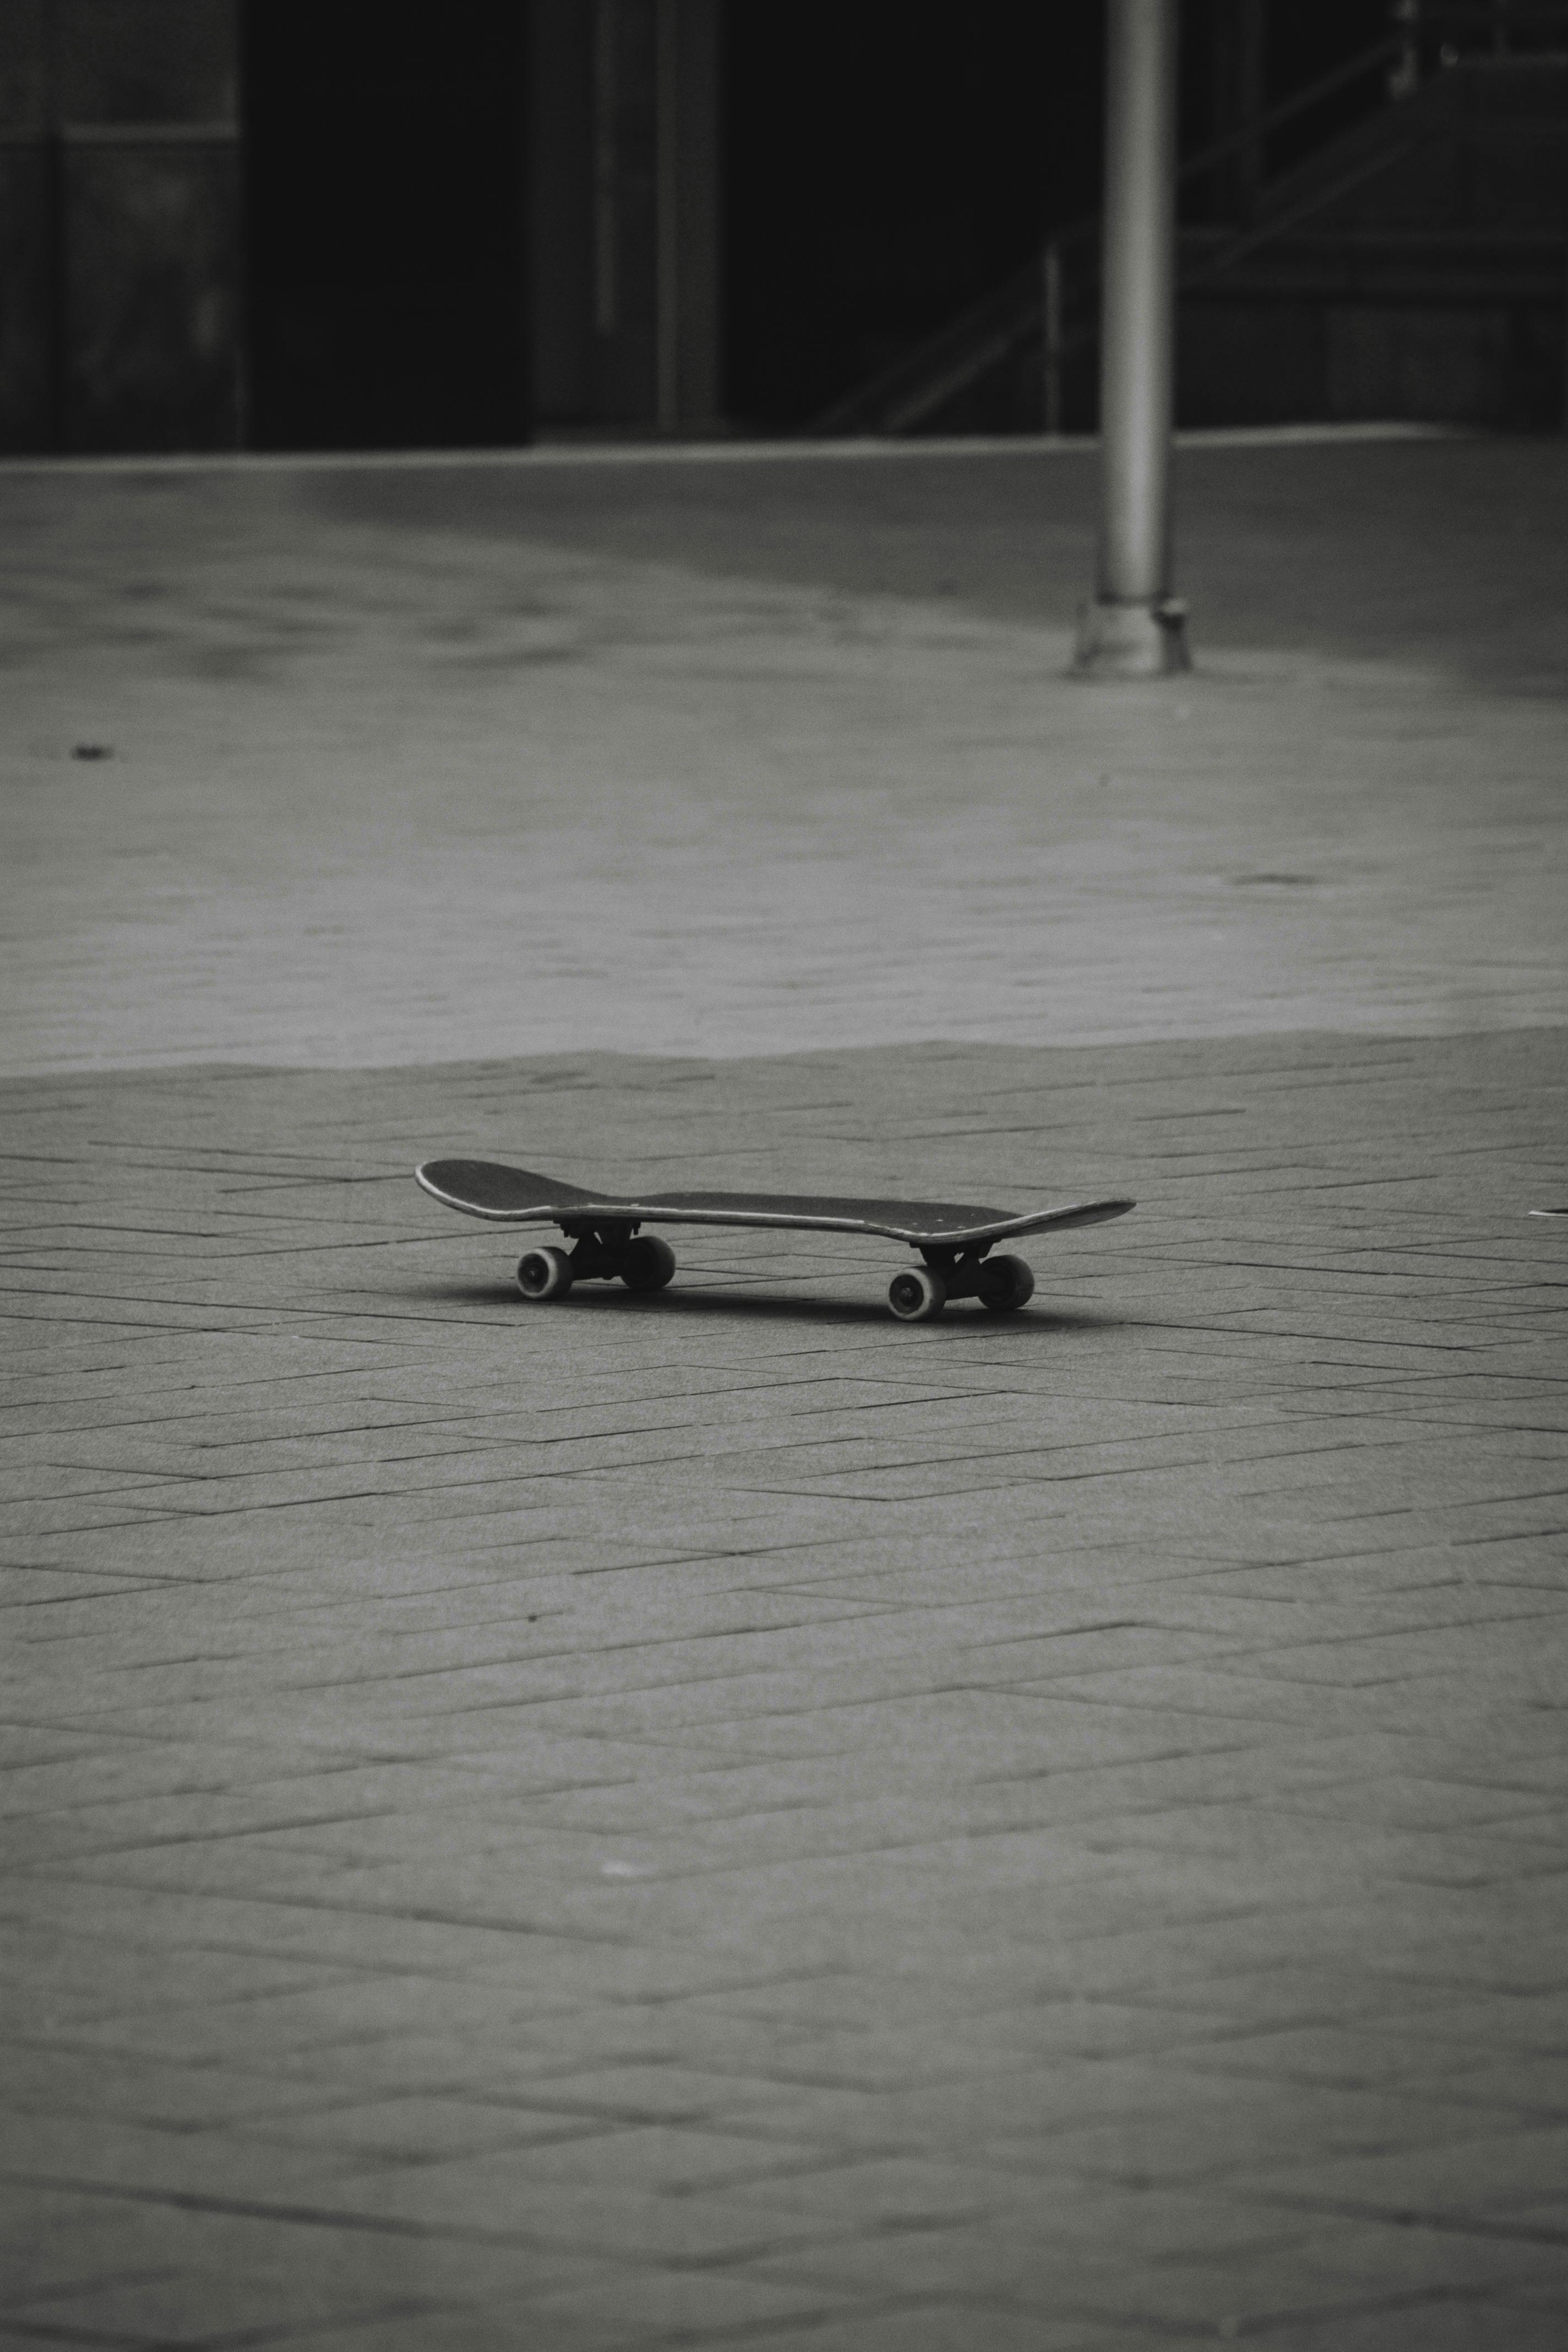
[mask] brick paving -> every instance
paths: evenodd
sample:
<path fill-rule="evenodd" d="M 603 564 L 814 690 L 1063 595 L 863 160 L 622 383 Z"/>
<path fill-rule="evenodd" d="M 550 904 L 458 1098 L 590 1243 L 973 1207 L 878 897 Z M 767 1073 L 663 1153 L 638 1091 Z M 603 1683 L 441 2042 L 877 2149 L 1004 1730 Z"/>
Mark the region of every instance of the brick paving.
<path fill-rule="evenodd" d="M 797 2352 L 1087 2352 L 1253 2337 L 1289 2352 L 1554 2352 L 1568 2335 L 1564 1351 L 1563 1043 L 1560 743 L 1531 536 L 1568 474 L 1559 453 L 1458 445 L 1373 477 L 1345 451 L 1280 457 L 1274 502 L 1200 507 L 1190 544 L 1248 590 L 1210 625 L 1207 676 L 1144 700 L 1061 685 L 1005 503 L 945 467 L 817 473 L 690 467 L 616 508 L 589 470 L 525 531 L 493 476 L 332 478 L 328 511 L 291 477 L 0 478 L 31 635 L 12 633 L 8 822 L 29 853 L 4 1104 L 6 1454 L 0 2342 L 399 2352 L 589 2352 L 757 2343 Z M 510 1282 L 517 1244 L 425 1199 L 408 1171 L 435 1150 L 511 1157 L 585 1181 L 945 1192 L 1020 1207 L 1127 1189 L 1135 1218 L 1029 1246 L 1040 1287 L 1024 1317 L 890 1320 L 891 1244 L 687 1230 L 672 1291 L 524 1306 Z M 507 572 L 572 604 L 571 658 L 522 663 L 495 614 Z M 902 832 L 903 932 L 870 822 L 828 788 L 840 759 Z M 1463 578 L 1395 577 L 1442 481 Z M 1110 817 L 1066 791 L 1100 735 L 1131 798 Z M 968 551 L 984 577 L 940 623 L 919 569 Z M 618 1003 L 649 1046 L 662 1020 L 691 1052 L 597 1052 Z M 429 968 L 430 887 L 479 1012 Z M 980 888 L 952 847 L 977 833 L 1018 902 Z M 1366 561 L 1311 640 L 1349 546 Z M 609 792 L 640 743 L 646 796 Z"/>
<path fill-rule="evenodd" d="M 0 1069 L 213 1061 L 358 1066 L 598 1049 L 718 1055 L 948 1038 L 1033 1045 L 1311 1030 L 1444 1034 L 1567 1023 L 1562 692 L 1567 629 L 1568 441 L 1184 451 L 1181 564 L 1203 667 L 1169 687 L 1090 689 L 1066 676 L 1075 604 L 1092 575 L 1093 463 L 1087 455 L 105 475 L 0 472 L 0 641 L 8 725 L 1 760 L 15 861 L 25 861 Z"/>
<path fill-rule="evenodd" d="M 1561 1150 L 1565 1076 L 1557 1032 L 1457 1041 L 1283 1039 L 1075 1051 L 923 1049 L 702 1063 L 597 1056 L 352 1074 L 210 1071 L 12 1082 L 7 1293 L 24 1352 L 12 1371 L 8 1852 L 10 2284 L 0 2330 L 22 2340 L 126 2344 L 1126 2346 L 1218 2332 L 1297 2347 L 1560 2344 L 1568 2312 L 1562 1635 L 1568 1601 L 1562 1324 Z M 889 1245 L 687 1233 L 676 1289 L 527 1307 L 510 1288 L 511 1237 L 444 1214 L 407 1178 L 420 1152 L 454 1145 L 597 1179 L 923 1185 L 1026 1205 L 1121 1181 L 1142 1196 L 1136 1219 L 1037 1247 L 1037 1307 L 1012 1324 L 959 1307 L 929 1329 L 885 1315 Z"/>

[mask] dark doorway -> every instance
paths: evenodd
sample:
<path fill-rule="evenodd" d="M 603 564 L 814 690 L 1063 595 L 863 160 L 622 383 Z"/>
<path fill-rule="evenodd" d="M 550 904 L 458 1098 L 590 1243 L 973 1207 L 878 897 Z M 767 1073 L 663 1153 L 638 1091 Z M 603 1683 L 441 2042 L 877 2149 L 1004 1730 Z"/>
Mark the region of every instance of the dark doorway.
<path fill-rule="evenodd" d="M 510 445 L 528 438 L 525 243 L 522 215 L 526 10 L 475 0 L 367 9 L 361 0 L 249 0 L 244 31 L 250 413 L 247 437 L 253 446 L 279 449 Z"/>
<path fill-rule="evenodd" d="M 834 0 L 799 0 L 784 10 L 733 0 L 727 13 L 727 310 L 730 405 L 736 418 L 763 425 L 795 425 L 898 355 L 1006 277 L 1037 249 L 1043 229 L 1089 209 L 1097 202 L 1103 22 L 1100 9 L 977 8 L 921 13 L 888 0 L 847 8 Z"/>

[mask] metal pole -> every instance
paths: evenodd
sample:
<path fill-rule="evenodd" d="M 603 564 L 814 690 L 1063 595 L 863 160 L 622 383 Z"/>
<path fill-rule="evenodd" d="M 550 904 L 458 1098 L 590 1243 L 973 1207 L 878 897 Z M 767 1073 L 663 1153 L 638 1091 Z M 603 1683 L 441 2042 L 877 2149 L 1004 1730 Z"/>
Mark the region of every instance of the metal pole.
<path fill-rule="evenodd" d="M 1189 667 L 1184 609 L 1170 597 L 1169 464 L 1173 382 L 1176 0 L 1108 0 L 1107 144 L 1102 274 L 1101 383 L 1101 517 L 1098 593 L 1081 614 L 1076 667 L 1106 676 L 1157 675 Z"/>
<path fill-rule="evenodd" d="M 594 322 L 596 334 L 606 338 L 616 334 L 618 324 L 618 230 L 617 74 L 616 0 L 596 0 L 593 42 L 594 241 Z"/>
<path fill-rule="evenodd" d="M 1239 0 L 1237 26 L 1237 128 L 1253 131 L 1266 110 L 1265 50 L 1266 27 L 1263 0 Z M 1239 151 L 1235 166 L 1238 219 L 1245 226 L 1256 219 L 1263 171 L 1263 142 L 1255 136 Z"/>
<path fill-rule="evenodd" d="M 1395 100 L 1410 96 L 1419 88 L 1421 78 L 1420 20 L 1420 0 L 1393 0 L 1390 17 L 1402 29 L 1403 37 L 1399 60 L 1390 74 L 1387 86 L 1390 99 Z"/>
<path fill-rule="evenodd" d="M 679 26 L 679 0 L 658 0 L 656 17 L 656 421 L 660 433 L 675 434 L 680 425 L 681 289 L 680 285 Z"/>
<path fill-rule="evenodd" d="M 1064 397 L 1063 323 L 1064 313 L 1062 257 L 1059 244 L 1054 238 L 1045 246 L 1042 260 L 1042 292 L 1044 425 L 1047 435 L 1058 437 L 1063 430 Z"/>

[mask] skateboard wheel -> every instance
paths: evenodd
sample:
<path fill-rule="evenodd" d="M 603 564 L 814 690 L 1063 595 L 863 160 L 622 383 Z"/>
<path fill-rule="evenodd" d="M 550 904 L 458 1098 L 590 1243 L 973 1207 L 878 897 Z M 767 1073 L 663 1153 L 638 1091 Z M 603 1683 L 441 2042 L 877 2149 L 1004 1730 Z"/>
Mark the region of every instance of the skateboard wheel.
<path fill-rule="evenodd" d="M 528 1251 L 519 1262 L 516 1279 L 522 1296 L 531 1300 L 542 1300 L 564 1296 L 573 1283 L 573 1271 L 570 1260 L 564 1251 L 553 1246 L 543 1246 Z"/>
<path fill-rule="evenodd" d="M 889 1305 L 894 1316 L 902 1320 L 931 1319 L 940 1315 L 946 1303 L 947 1291 L 940 1276 L 926 1267 L 910 1268 L 895 1276 L 889 1288 Z"/>
<path fill-rule="evenodd" d="M 668 1284 L 676 1269 L 676 1255 L 668 1243 L 656 1236 L 643 1235 L 633 1239 L 626 1246 L 620 1268 L 620 1279 L 628 1289 L 636 1293 L 658 1291 Z"/>
<path fill-rule="evenodd" d="M 1034 1293 L 1035 1278 L 1028 1264 L 1020 1258 L 1006 1255 L 985 1260 L 981 1271 L 982 1287 L 979 1294 L 984 1307 L 994 1312 L 1013 1311 L 1026 1305 Z"/>

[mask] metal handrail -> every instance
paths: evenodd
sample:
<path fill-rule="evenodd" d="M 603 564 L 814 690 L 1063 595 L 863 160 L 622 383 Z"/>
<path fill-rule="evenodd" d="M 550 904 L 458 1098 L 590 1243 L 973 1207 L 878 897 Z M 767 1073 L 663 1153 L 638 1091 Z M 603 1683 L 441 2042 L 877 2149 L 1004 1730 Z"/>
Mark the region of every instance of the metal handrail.
<path fill-rule="evenodd" d="M 1568 21 L 1568 6 L 1563 0 L 1406 0 L 1393 12 L 1402 26 L 1416 30 L 1444 30 L 1472 26 L 1479 31 L 1508 31 L 1517 26 Z"/>
<path fill-rule="evenodd" d="M 1176 176 L 1178 187 L 1200 179 L 1219 163 L 1257 144 L 1313 106 L 1402 53 L 1405 43 L 1400 36 L 1387 36 L 1268 109 L 1245 127 L 1214 142 L 1179 164 Z M 1054 235 L 1048 242 L 1059 246 L 1098 236 L 1102 220 L 1098 210 Z M 1549 1 L 1568 16 L 1568 0 Z"/>
<path fill-rule="evenodd" d="M 921 345 L 922 358 L 910 353 L 827 410 L 807 429 L 818 435 L 845 430 L 847 419 L 868 404 L 880 405 L 884 429 L 895 432 L 917 422 L 1011 352 L 1038 325 L 1042 341 L 1044 405 L 1047 430 L 1060 430 L 1066 362 L 1097 340 L 1097 321 L 1068 324 L 1068 256 L 1083 246 L 1097 251 L 1101 218 L 1097 212 L 1047 238 L 1040 255 Z M 1568 0 L 1507 0 L 1497 12 L 1486 5 L 1427 6 L 1426 0 L 1406 0 L 1399 29 L 1262 113 L 1255 121 L 1190 156 L 1177 170 L 1178 185 L 1198 179 L 1234 154 L 1263 142 L 1275 131 L 1387 60 L 1407 58 L 1413 40 L 1446 16 L 1492 27 L 1507 14 L 1536 22 L 1568 21 Z M 1405 138 L 1303 199 L 1246 228 L 1181 276 L 1182 289 L 1203 282 L 1325 209 L 1364 181 L 1377 176 L 1424 142 Z M 1080 284 L 1092 289 L 1093 273 L 1074 271 Z M 1416 86 L 1405 79 L 1401 93 Z"/>
<path fill-rule="evenodd" d="M 1421 85 L 1423 40 L 1440 39 L 1438 60 L 1444 67 L 1458 63 L 1464 53 L 1471 63 L 1489 54 L 1496 63 L 1542 56 L 1540 49 L 1513 47 L 1513 36 L 1546 33 L 1559 26 L 1568 32 L 1568 8 L 1562 0 L 1392 0 L 1390 14 L 1400 29 L 1401 60 L 1390 80 L 1390 95 L 1396 100 L 1409 95 Z M 1445 33 L 1476 37 L 1484 47 L 1463 53 L 1456 41 L 1440 40 Z"/>
<path fill-rule="evenodd" d="M 1096 211 L 1048 238 L 1040 256 L 965 310 L 925 343 L 926 366 L 938 371 L 899 403 L 898 387 L 912 363 L 908 354 L 868 384 L 829 407 L 807 430 L 818 435 L 840 431 L 842 412 L 877 399 L 879 386 L 886 386 L 889 426 L 894 430 L 930 409 L 933 383 L 940 399 L 1006 352 L 1023 331 L 1015 314 L 1022 308 L 1031 319 L 1044 294 L 1039 277 L 1056 272 L 1059 281 L 1053 307 L 1059 317 L 1065 304 L 1065 253 L 1075 246 L 1098 244 L 1101 216 Z M 1178 185 L 1196 180 L 1238 152 L 1263 140 L 1329 96 L 1403 53 L 1404 40 L 1390 35 L 1266 110 L 1254 123 L 1205 147 L 1178 166 Z M 944 370 L 939 352 L 944 345 L 957 345 L 963 354 Z"/>
<path fill-rule="evenodd" d="M 1181 276 L 1180 284 L 1184 289 L 1220 272 L 1248 253 L 1270 242 L 1405 159 L 1420 142 L 1412 137 L 1394 142 L 1294 206 L 1289 207 L 1229 241 L 1218 253 L 1205 257 L 1202 266 Z"/>

